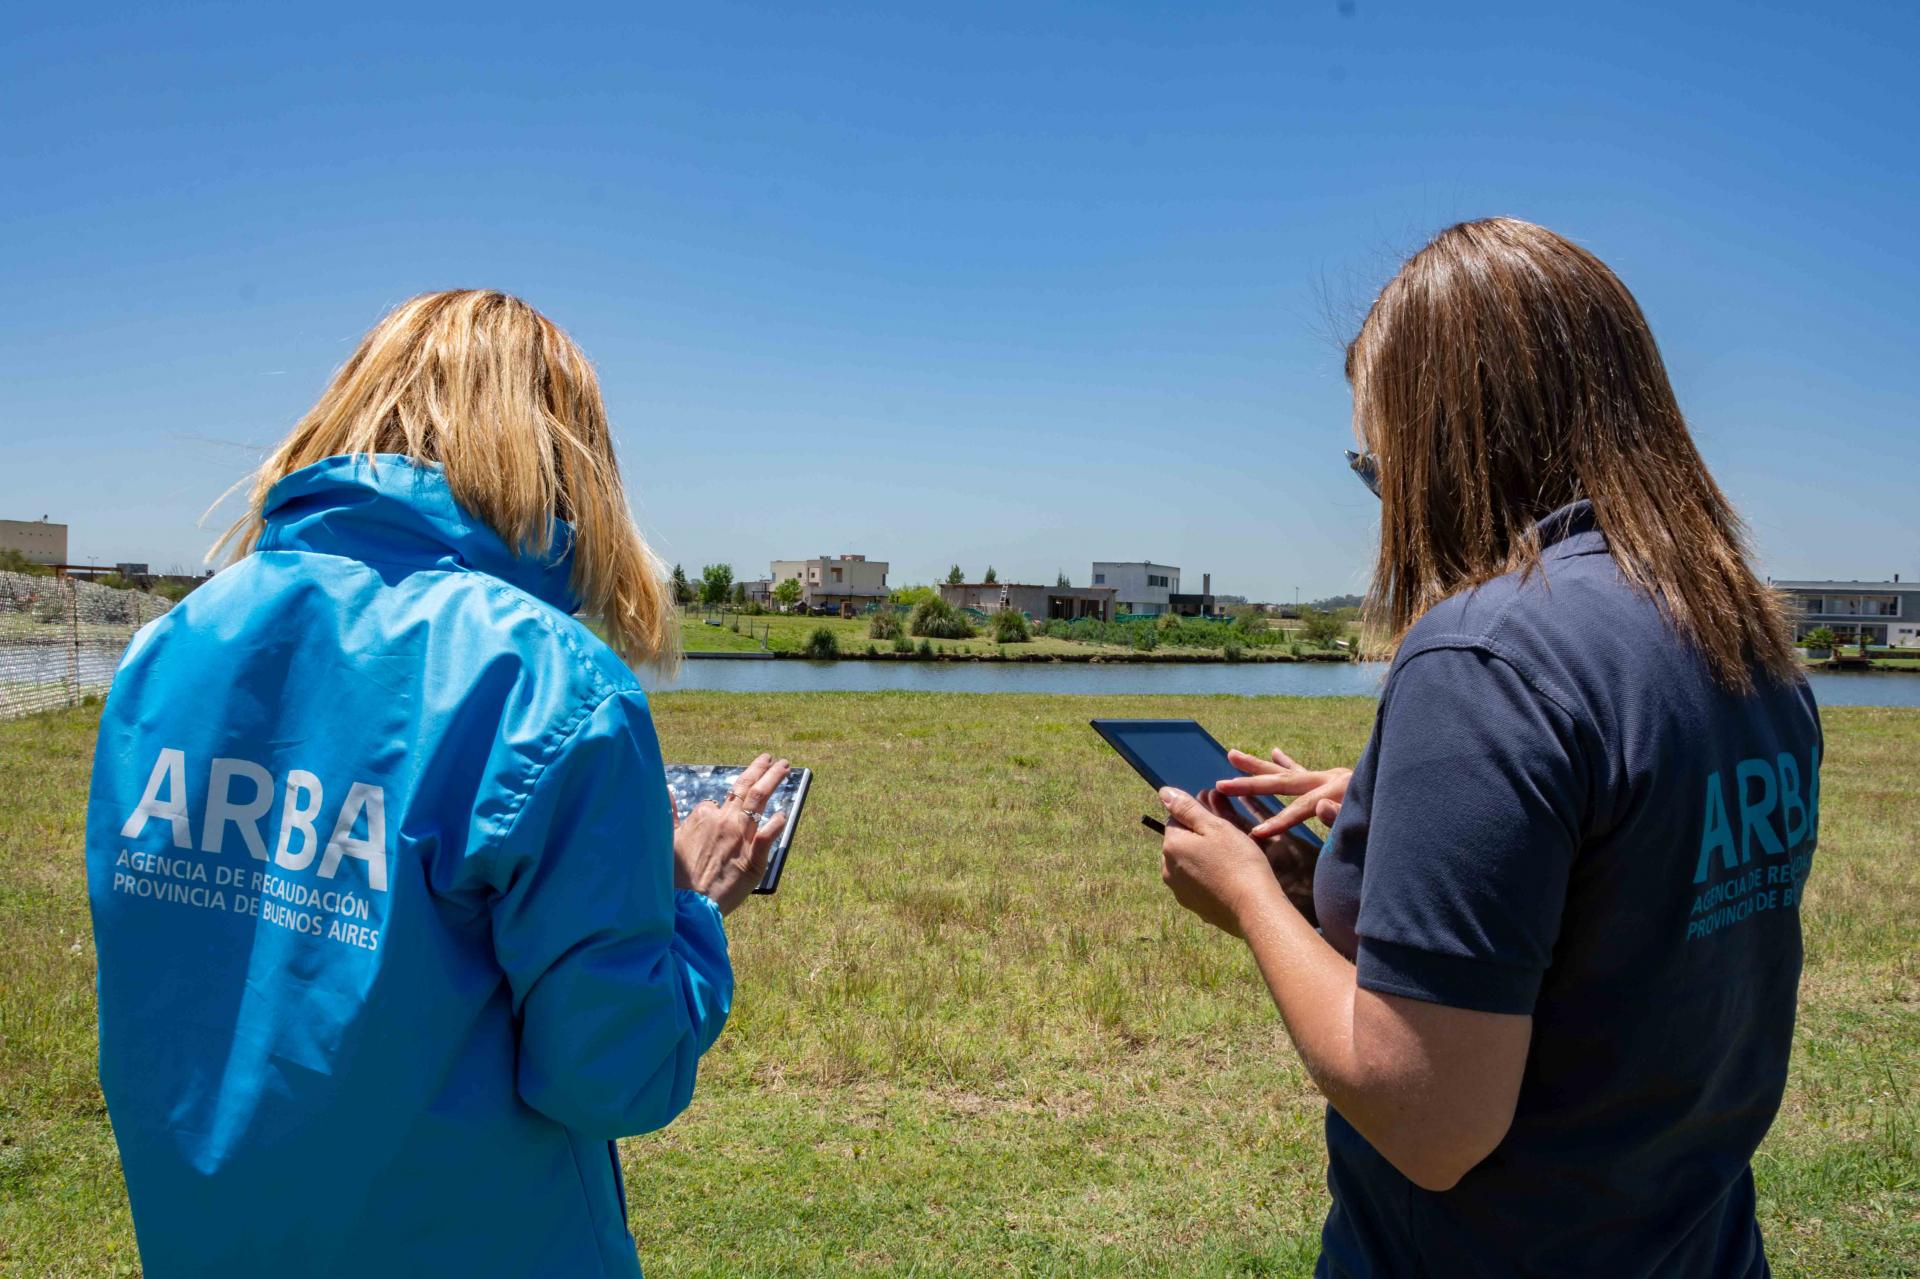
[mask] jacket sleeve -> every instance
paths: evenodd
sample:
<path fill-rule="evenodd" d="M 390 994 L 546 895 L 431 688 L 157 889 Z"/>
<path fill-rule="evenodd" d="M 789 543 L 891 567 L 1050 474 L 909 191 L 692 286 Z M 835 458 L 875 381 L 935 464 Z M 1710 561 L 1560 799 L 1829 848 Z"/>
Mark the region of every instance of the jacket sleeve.
<path fill-rule="evenodd" d="M 492 920 L 495 954 L 509 981 L 519 1031 L 517 1089 L 524 1102 L 577 1132 L 601 1139 L 662 1128 L 687 1106 L 694 1088 L 698 1058 L 716 1039 L 728 1015 L 734 981 L 719 912 L 709 898 L 674 887 L 672 815 L 656 738 L 643 695 L 636 691 L 611 695 L 573 729 L 537 777 L 498 847 Z"/>

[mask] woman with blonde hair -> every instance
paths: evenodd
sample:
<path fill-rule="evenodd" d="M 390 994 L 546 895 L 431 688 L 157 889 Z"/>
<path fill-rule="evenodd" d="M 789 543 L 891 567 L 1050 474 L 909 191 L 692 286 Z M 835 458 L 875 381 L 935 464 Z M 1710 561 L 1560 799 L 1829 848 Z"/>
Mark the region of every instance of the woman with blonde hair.
<path fill-rule="evenodd" d="M 1245 939 L 1312 1078 L 1326 1097 L 1332 1204 L 1323 1232 L 1319 1276 L 1764 1277 L 1751 1159 L 1784 1092 L 1802 954 L 1799 905 L 1817 843 L 1821 728 L 1778 601 L 1749 568 L 1741 523 L 1694 447 L 1646 321 L 1628 290 L 1596 257 L 1543 227 L 1496 218 L 1450 227 L 1410 259 L 1377 298 L 1347 356 L 1362 452 L 1349 458 L 1383 505 L 1370 616 L 1396 648 L 1369 743 L 1354 769 L 1305 770 L 1279 751 L 1217 786 L 1222 795 L 1298 795 L 1282 814 L 1243 831 L 1226 803 L 1169 791 L 1163 874 L 1180 903 Z M 1260 845 L 1312 816 L 1332 824 L 1307 883 Z"/>
<path fill-rule="evenodd" d="M 494 291 L 453 291 L 413 297 L 375 326 L 260 472 L 246 514 L 224 540 L 238 560 L 137 637 L 116 677 L 100 726 L 89 807 L 87 861 L 99 967 L 101 1080 L 121 1153 L 146 1275 L 379 1274 L 638 1276 L 614 1139 L 664 1126 L 689 1103 L 699 1059 L 721 1031 L 734 991 L 722 919 L 753 890 L 783 818 L 755 819 L 787 768 L 763 755 L 724 805 L 705 805 L 676 827 L 646 700 L 627 662 L 671 664 L 677 628 L 664 582 L 630 516 L 595 375 L 570 338 L 524 302 Z M 603 619 L 605 643 L 573 617 L 582 610 Z"/>

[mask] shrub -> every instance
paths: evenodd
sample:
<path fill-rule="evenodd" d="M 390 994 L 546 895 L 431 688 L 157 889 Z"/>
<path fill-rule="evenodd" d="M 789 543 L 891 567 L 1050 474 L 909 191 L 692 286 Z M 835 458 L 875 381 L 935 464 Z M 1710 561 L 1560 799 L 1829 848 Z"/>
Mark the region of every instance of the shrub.
<path fill-rule="evenodd" d="M 866 655 L 869 657 L 875 657 L 879 656 L 879 651 L 877 647 L 870 642 L 866 648 Z"/>
<path fill-rule="evenodd" d="M 909 623 L 909 630 L 914 636 L 948 639 L 964 639 L 974 637 L 975 629 L 971 621 L 944 599 L 935 598 L 923 601 L 913 609 Z"/>
<path fill-rule="evenodd" d="M 834 631 L 826 627 L 817 627 L 808 635 L 803 648 L 804 653 L 808 658 L 823 659 L 833 659 L 839 656 L 839 646 L 837 637 Z"/>
<path fill-rule="evenodd" d="M 1223 656 L 1227 662 L 1238 662 L 1242 659 L 1244 652 L 1242 645 L 1236 640 L 1228 640 L 1223 647 Z"/>
<path fill-rule="evenodd" d="M 1031 635 L 1028 620 L 1023 613 L 1010 609 L 996 612 L 991 619 L 992 638 L 998 643 L 1017 643 L 1030 641 Z"/>
<path fill-rule="evenodd" d="M 1158 647 L 1159 637 L 1155 626 L 1149 622 L 1136 625 L 1132 639 L 1132 647 L 1138 651 L 1149 652 L 1154 650 Z"/>
<path fill-rule="evenodd" d="M 1347 623 L 1334 613 L 1326 612 L 1309 606 L 1301 608 L 1302 622 L 1301 634 L 1306 641 L 1321 647 L 1331 646 L 1335 641 L 1346 637 Z"/>
<path fill-rule="evenodd" d="M 1802 638 L 1801 642 L 1803 646 L 1816 649 L 1831 649 L 1836 646 L 1837 637 L 1830 627 L 1823 626 L 1810 629 Z"/>
<path fill-rule="evenodd" d="M 890 606 L 882 605 L 872 616 L 869 626 L 870 638 L 882 640 L 892 640 L 901 635 L 903 630 L 898 616 Z"/>
<path fill-rule="evenodd" d="M 1046 622 L 1039 628 L 1041 633 L 1050 638 L 1067 639 L 1072 635 L 1072 627 L 1066 620 L 1054 619 Z"/>
<path fill-rule="evenodd" d="M 1176 613 L 1168 612 L 1160 615 L 1156 620 L 1155 624 L 1162 632 L 1178 630 L 1182 624 L 1181 618 Z"/>
<path fill-rule="evenodd" d="M 894 653 L 911 654 L 916 650 L 912 639 L 902 632 L 894 638 L 892 646 Z"/>
<path fill-rule="evenodd" d="M 1298 642 L 1292 642 L 1289 646 L 1289 652 L 1295 658 L 1299 658 L 1304 656 L 1304 646 Z"/>
<path fill-rule="evenodd" d="M 930 658 L 935 655 L 933 647 L 930 641 L 926 639 L 922 639 L 919 644 L 917 650 L 918 656 L 925 658 Z"/>

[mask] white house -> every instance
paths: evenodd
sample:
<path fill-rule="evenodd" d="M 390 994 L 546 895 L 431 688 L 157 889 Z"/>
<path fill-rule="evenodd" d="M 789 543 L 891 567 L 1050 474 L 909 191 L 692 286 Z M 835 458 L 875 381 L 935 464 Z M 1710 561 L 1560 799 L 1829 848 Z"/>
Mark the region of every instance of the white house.
<path fill-rule="evenodd" d="M 1096 587 L 1108 587 L 1115 591 L 1113 607 L 1116 613 L 1156 615 L 1169 611 L 1171 595 L 1179 592 L 1181 570 L 1177 567 L 1144 562 L 1094 562 L 1091 566 L 1091 584 Z"/>

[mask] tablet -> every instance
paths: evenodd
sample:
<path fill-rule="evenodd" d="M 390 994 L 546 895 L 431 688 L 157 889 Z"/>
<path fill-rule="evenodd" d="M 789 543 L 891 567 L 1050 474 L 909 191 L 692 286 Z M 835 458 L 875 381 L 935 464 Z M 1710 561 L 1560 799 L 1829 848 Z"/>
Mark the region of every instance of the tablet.
<path fill-rule="evenodd" d="M 755 893 L 770 894 L 776 891 L 810 785 L 811 773 L 808 768 L 794 767 L 771 796 L 761 820 L 767 820 L 777 813 L 786 812 L 788 821 L 768 853 L 767 867 Z M 665 769 L 668 789 L 677 815 L 683 819 L 702 801 L 725 802 L 737 779 L 745 772 L 745 766 L 668 764 Z"/>
<path fill-rule="evenodd" d="M 1197 796 L 1225 778 L 1237 776 L 1240 772 L 1229 762 L 1227 750 L 1198 723 L 1189 719 L 1094 719 L 1090 726 L 1156 789 L 1169 785 Z M 1234 798 L 1235 809 L 1254 822 L 1278 813 L 1280 805 L 1266 796 Z M 1316 852 L 1324 841 L 1303 823 L 1285 833 Z"/>

